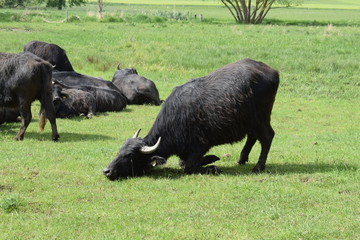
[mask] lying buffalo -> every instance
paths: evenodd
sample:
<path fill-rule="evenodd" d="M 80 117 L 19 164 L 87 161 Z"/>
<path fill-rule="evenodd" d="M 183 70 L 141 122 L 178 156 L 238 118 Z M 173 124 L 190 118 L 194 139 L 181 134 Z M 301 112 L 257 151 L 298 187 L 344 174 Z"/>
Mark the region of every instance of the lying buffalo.
<path fill-rule="evenodd" d="M 19 109 L 15 108 L 15 109 L 6 108 L 2 107 L 4 108 L 0 108 L 0 124 L 7 122 L 15 122 L 19 119 L 18 118 L 20 115 Z"/>
<path fill-rule="evenodd" d="M 52 87 L 51 78 L 52 66 L 47 62 L 31 53 L 28 52 L 20 54 L 0 53 L 0 108 L 7 108 L 19 110 L 21 117 L 21 126 L 19 131 L 15 137 L 15 140 L 23 140 L 25 132 L 32 118 L 31 109 L 31 105 L 34 100 L 39 100 L 41 104 L 39 124 L 40 129 L 43 129 L 45 125 L 45 116 L 49 119 L 52 129 L 52 140 L 56 141 L 59 137 L 57 130 L 55 113 L 52 98 Z"/>
<path fill-rule="evenodd" d="M 72 66 L 66 54 L 66 51 L 57 45 L 39 41 L 31 41 L 24 46 L 24 52 L 30 52 L 49 62 L 54 66 L 54 70 L 61 71 L 74 71 Z"/>
<path fill-rule="evenodd" d="M 95 112 L 120 111 L 124 109 L 127 104 L 127 100 L 125 96 L 119 91 L 111 89 L 89 86 L 69 86 L 56 80 L 54 82 L 54 88 L 53 92 L 54 98 L 58 103 L 61 101 L 65 103 L 66 102 L 68 106 L 70 103 L 84 102 L 81 105 L 84 106 L 90 105 L 91 103 L 85 104 L 84 100 L 86 99 L 90 100 L 89 97 L 86 97 L 86 94 L 80 92 L 85 92 L 91 95 L 94 99 L 96 104 L 95 108 L 91 108 Z M 74 96 L 67 94 L 68 98 L 63 95 L 65 91 L 70 92 L 68 91 L 73 89 L 79 91 L 79 97 Z"/>
<path fill-rule="evenodd" d="M 111 82 L 98 78 L 82 74 L 72 71 L 56 72 L 54 71 L 52 75 L 53 80 L 56 80 L 66 85 L 71 87 L 74 86 L 86 86 L 97 87 L 105 89 L 110 89 L 118 91 L 120 90 Z"/>
<path fill-rule="evenodd" d="M 111 180 L 133 176 L 143 175 L 148 169 L 156 165 L 165 163 L 167 158 L 175 154 L 183 161 L 185 174 L 198 173 L 216 173 L 220 170 L 214 165 L 204 166 L 219 159 L 216 155 L 204 156 L 213 146 L 240 141 L 247 136 L 247 140 L 238 160 L 238 164 L 245 164 L 248 160 L 249 153 L 257 139 L 261 144 L 261 154 L 253 172 L 260 172 L 264 170 L 268 153 L 275 133 L 270 124 L 271 114 L 279 82 L 279 73 L 263 63 L 248 59 L 244 59 L 237 62 L 229 64 L 213 72 L 206 76 L 195 79 L 175 88 L 163 105 L 149 133 L 142 139 L 136 134 L 125 142 L 121 148 L 119 154 L 103 171 L 107 178 Z"/>
<path fill-rule="evenodd" d="M 153 81 L 150 80 L 142 76 L 139 76 L 136 70 L 132 68 L 130 69 L 120 69 L 118 65 L 118 70 L 114 74 L 112 81 L 115 86 L 127 97 L 129 104 L 147 104 L 160 105 L 161 103 L 158 91 Z"/>
<path fill-rule="evenodd" d="M 53 101 L 56 113 L 56 117 L 61 118 L 69 118 L 84 115 L 88 118 L 90 118 L 95 115 L 96 109 L 96 101 L 92 94 L 81 90 L 75 89 L 63 89 L 60 91 L 55 88 Z"/>

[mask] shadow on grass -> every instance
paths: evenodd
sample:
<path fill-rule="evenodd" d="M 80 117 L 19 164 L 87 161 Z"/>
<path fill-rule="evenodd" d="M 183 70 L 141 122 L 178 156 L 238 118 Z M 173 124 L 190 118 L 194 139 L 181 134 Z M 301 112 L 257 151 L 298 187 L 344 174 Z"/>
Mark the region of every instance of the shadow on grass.
<path fill-rule="evenodd" d="M 61 132 L 59 133 L 60 137 L 59 142 L 74 142 L 87 141 L 108 140 L 115 139 L 113 138 L 105 135 L 93 134 L 84 134 L 65 132 Z M 25 134 L 25 138 L 32 139 L 40 141 L 49 141 L 51 138 L 51 133 L 28 132 L 27 132 Z"/>
<path fill-rule="evenodd" d="M 289 26 L 327 26 L 330 24 L 336 26 L 359 26 L 360 23 L 357 21 L 358 22 L 350 21 L 333 21 L 335 22 L 330 21 L 326 21 L 306 20 L 288 20 L 270 19 L 265 19 L 262 24 L 269 25 Z"/>
<path fill-rule="evenodd" d="M 358 171 L 358 167 L 352 165 L 342 164 L 324 164 L 310 163 L 308 164 L 268 164 L 265 171 L 260 174 L 265 175 L 276 175 L 299 174 L 309 174 L 331 172 L 337 171 L 338 172 L 346 171 L 349 172 L 354 172 Z M 186 176 L 183 170 L 179 168 L 173 168 L 163 167 L 161 168 L 156 168 L 150 171 L 146 176 L 155 179 L 160 179 L 164 178 L 173 179 L 178 179 Z M 256 175 L 258 174 L 252 173 L 252 168 L 256 165 L 250 164 L 246 165 L 236 165 L 229 167 L 219 167 L 222 171 L 221 175 L 237 176 Z"/>
<path fill-rule="evenodd" d="M 112 112 L 113 111 L 105 112 L 98 112 L 92 117 L 94 118 L 102 116 L 109 116 L 110 113 L 120 114 L 125 112 L 128 113 L 133 112 L 133 110 L 128 108 L 125 108 L 120 111 L 116 111 Z M 88 119 L 84 116 L 75 116 L 73 117 L 65 118 L 61 118 L 59 119 L 67 120 L 77 121 L 79 122 L 84 120 L 89 121 L 91 121 L 91 119 Z M 58 119 L 60 118 L 56 118 Z"/>
<path fill-rule="evenodd" d="M 61 132 L 59 133 L 60 137 L 59 142 L 73 142 L 88 141 L 107 140 L 111 140 L 115 138 L 113 138 L 105 135 L 93 134 L 85 134 L 73 133 L 65 132 Z M 30 139 L 38 141 L 51 141 L 51 133 L 45 133 L 29 131 L 25 131 L 24 141 L 26 141 L 26 139 Z M 0 136 L 4 134 L 5 135 L 10 135 L 12 139 L 16 135 L 18 131 L 18 126 L 14 127 L 8 126 L 4 127 L 0 126 Z"/>

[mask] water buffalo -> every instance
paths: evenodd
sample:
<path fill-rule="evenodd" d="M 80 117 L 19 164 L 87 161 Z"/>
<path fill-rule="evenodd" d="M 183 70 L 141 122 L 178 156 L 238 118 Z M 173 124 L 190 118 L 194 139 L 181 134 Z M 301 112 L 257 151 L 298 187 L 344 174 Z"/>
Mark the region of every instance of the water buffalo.
<path fill-rule="evenodd" d="M 270 124 L 271 114 L 279 82 L 279 73 L 263 63 L 248 59 L 244 59 L 234 63 L 228 64 L 206 76 L 194 79 L 174 89 L 163 105 L 150 131 L 144 138 L 139 138 L 137 133 L 133 138 L 127 139 L 120 149 L 120 153 L 103 171 L 107 178 L 111 180 L 133 176 L 143 175 L 148 169 L 156 165 L 165 163 L 167 158 L 175 154 L 183 161 L 185 174 L 198 173 L 216 173 L 220 170 L 214 165 L 204 166 L 219 159 L 214 155 L 204 156 L 213 146 L 240 141 L 247 136 L 247 140 L 238 160 L 238 164 L 245 164 L 248 160 L 249 153 L 257 139 L 261 144 L 261 154 L 253 172 L 260 172 L 264 170 L 268 153 L 275 133 Z"/>
<path fill-rule="evenodd" d="M 56 113 L 56 117 L 63 118 L 68 118 L 77 116 L 84 115 L 88 118 L 91 118 L 95 114 L 96 110 L 96 101 L 92 94 L 88 93 L 88 92 L 76 89 L 63 89 L 59 90 L 54 87 L 54 94 L 53 92 L 54 97 L 53 99 Z"/>
<path fill-rule="evenodd" d="M 54 71 L 52 75 L 53 80 L 56 80 L 66 85 L 71 87 L 76 86 L 86 86 L 97 87 L 105 89 L 110 89 L 118 91 L 120 90 L 111 82 L 99 78 L 93 77 L 75 72 L 64 71 L 62 72 L 56 72 Z"/>
<path fill-rule="evenodd" d="M 0 124 L 7 122 L 15 122 L 19 119 L 18 118 L 20 115 L 19 109 L 11 109 L 2 107 L 1 109 L 0 107 Z"/>
<path fill-rule="evenodd" d="M 45 115 L 50 121 L 52 129 L 52 140 L 56 141 L 59 137 L 57 130 L 55 113 L 52 98 L 52 87 L 51 78 L 52 66 L 47 62 L 31 53 L 28 52 L 19 54 L 0 53 L 0 107 L 16 109 L 19 109 L 21 117 L 21 126 L 19 131 L 15 138 L 17 140 L 23 140 L 25 132 L 32 118 L 31 111 L 31 105 L 33 101 L 37 99 L 41 102 L 39 125 L 40 129 L 43 129 L 45 125 Z"/>
<path fill-rule="evenodd" d="M 49 62 L 54 66 L 54 70 L 61 71 L 74 71 L 74 70 L 66 54 L 66 51 L 57 45 L 39 41 L 31 41 L 24 46 L 24 52 L 30 52 Z"/>
<path fill-rule="evenodd" d="M 68 86 L 56 80 L 54 82 L 54 99 L 62 100 L 63 98 L 57 96 L 61 96 L 61 92 L 66 89 L 74 89 L 84 91 L 90 94 L 95 98 L 96 104 L 96 109 L 93 109 L 97 112 L 120 111 L 125 108 L 127 104 L 127 100 L 125 96 L 119 91 L 111 89 L 97 87 L 89 86 Z"/>
<path fill-rule="evenodd" d="M 118 65 L 118 70 L 114 74 L 112 81 L 117 88 L 127 97 L 129 104 L 147 104 L 160 105 L 161 103 L 158 91 L 153 81 L 150 80 L 142 76 L 139 76 L 136 70 L 132 68 L 130 69 L 120 69 Z"/>

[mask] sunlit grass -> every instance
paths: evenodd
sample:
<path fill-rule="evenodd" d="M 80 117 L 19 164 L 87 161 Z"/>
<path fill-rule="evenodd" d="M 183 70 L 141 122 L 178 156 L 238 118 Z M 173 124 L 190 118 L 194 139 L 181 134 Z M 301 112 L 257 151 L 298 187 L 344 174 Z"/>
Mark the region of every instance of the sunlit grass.
<path fill-rule="evenodd" d="M 35 102 L 32 109 L 33 117 L 22 143 L 13 140 L 20 123 L 0 124 L 0 239 L 268 239 L 356 239 L 358 235 L 359 203 L 359 182 L 360 116 L 359 65 L 360 53 L 358 41 L 360 34 L 358 26 L 343 26 L 343 17 L 357 11 L 337 10 L 332 24 L 308 26 L 293 26 L 271 25 L 248 26 L 231 23 L 178 21 L 149 22 L 133 21 L 111 23 L 86 20 L 70 23 L 0 22 L 1 52 L 21 52 L 24 44 L 32 40 L 40 40 L 58 44 L 66 50 L 69 58 L 77 72 L 110 80 L 117 66 L 136 68 L 140 74 L 153 80 L 159 90 L 161 99 L 166 99 L 174 87 L 196 77 L 203 76 L 225 64 L 247 57 L 262 61 L 280 71 L 280 85 L 272 116 L 272 124 L 276 133 L 268 159 L 266 172 L 258 175 L 250 174 L 260 152 L 259 144 L 255 145 L 246 167 L 235 164 L 244 142 L 214 147 L 210 152 L 222 158 L 216 164 L 224 171 L 220 176 L 184 175 L 175 156 L 170 158 L 165 166 L 155 169 L 149 176 L 114 182 L 108 181 L 102 174 L 102 170 L 117 154 L 122 143 L 141 127 L 140 137 L 144 137 L 151 127 L 159 110 L 159 106 L 129 106 L 121 112 L 99 114 L 90 119 L 80 118 L 56 120 L 61 137 L 58 143 L 50 142 L 51 132 L 49 122 L 42 133 L 38 132 L 37 119 L 39 103 Z M 48 11 L 54 20 L 61 19 L 64 12 Z M 328 20 L 324 11 L 320 18 Z M 86 12 L 76 9 L 81 16 Z M 284 19 L 292 19 L 289 14 Z"/>

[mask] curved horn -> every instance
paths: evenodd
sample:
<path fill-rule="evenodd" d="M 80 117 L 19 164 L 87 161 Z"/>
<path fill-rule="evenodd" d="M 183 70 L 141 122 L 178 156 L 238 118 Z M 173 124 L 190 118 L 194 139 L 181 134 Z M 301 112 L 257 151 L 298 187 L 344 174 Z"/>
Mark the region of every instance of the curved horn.
<path fill-rule="evenodd" d="M 118 70 L 122 70 L 120 68 L 120 62 L 117 67 Z"/>
<path fill-rule="evenodd" d="M 153 146 L 145 146 L 140 149 L 140 152 L 144 154 L 150 154 L 157 150 L 159 146 L 161 141 L 161 137 L 159 137 L 157 143 Z"/>
<path fill-rule="evenodd" d="M 137 138 L 141 130 L 141 128 L 139 128 L 135 133 L 133 137 L 131 138 Z"/>

